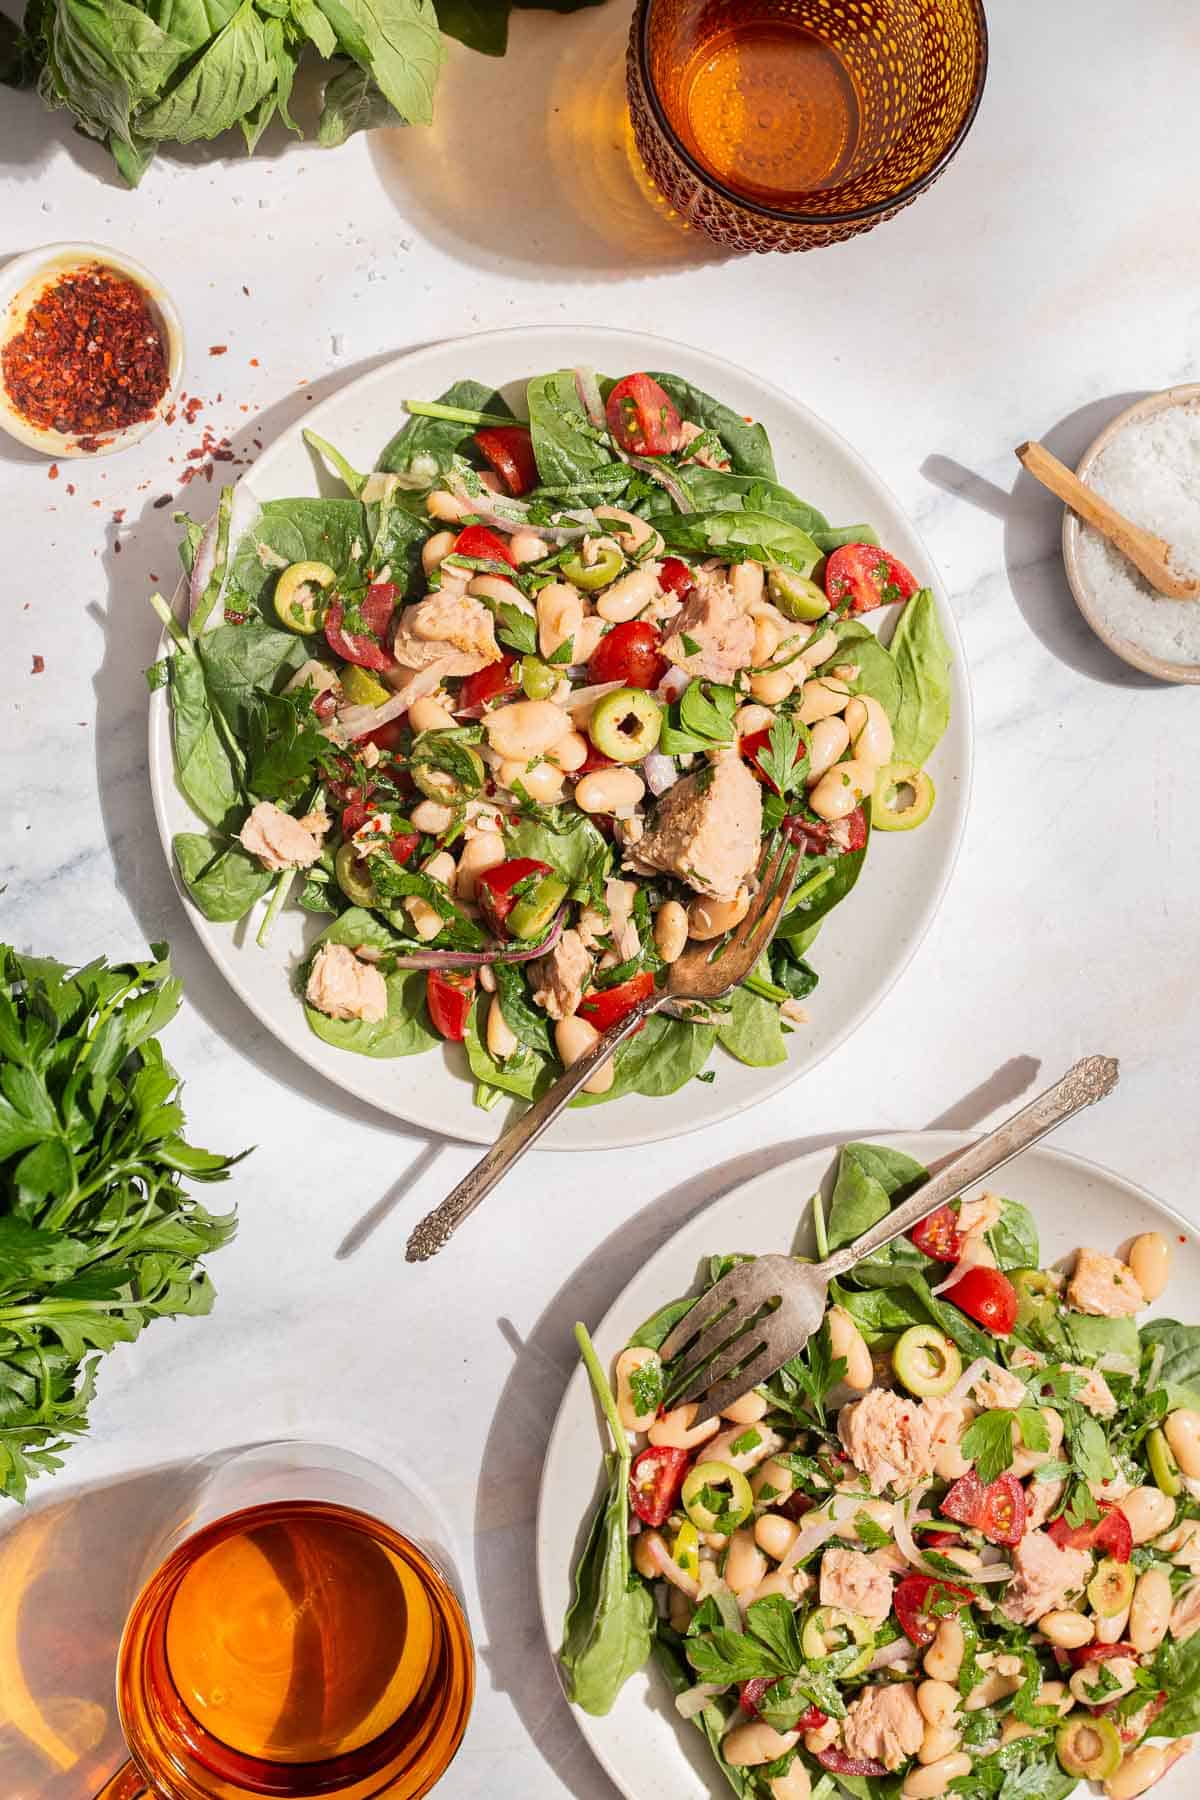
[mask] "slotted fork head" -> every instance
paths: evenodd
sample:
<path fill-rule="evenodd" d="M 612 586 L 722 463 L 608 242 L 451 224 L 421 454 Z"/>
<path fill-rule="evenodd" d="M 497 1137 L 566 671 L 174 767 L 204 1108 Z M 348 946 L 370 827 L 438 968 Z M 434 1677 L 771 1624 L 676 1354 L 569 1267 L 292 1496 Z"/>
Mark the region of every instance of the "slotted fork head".
<path fill-rule="evenodd" d="M 697 1301 L 664 1341 L 659 1354 L 666 1364 L 687 1353 L 683 1368 L 670 1382 L 673 1405 L 697 1400 L 699 1407 L 693 1426 L 722 1411 L 765 1380 L 803 1348 L 823 1318 L 827 1283 L 809 1266 L 782 1255 L 767 1255 L 735 1266 Z"/>
<path fill-rule="evenodd" d="M 668 992 L 673 1000 L 702 1002 L 721 998 L 748 975 L 773 938 L 793 888 L 805 850 L 783 832 L 766 860 L 750 910 L 726 941 L 715 944 L 703 941 L 690 944 L 668 970 Z"/>

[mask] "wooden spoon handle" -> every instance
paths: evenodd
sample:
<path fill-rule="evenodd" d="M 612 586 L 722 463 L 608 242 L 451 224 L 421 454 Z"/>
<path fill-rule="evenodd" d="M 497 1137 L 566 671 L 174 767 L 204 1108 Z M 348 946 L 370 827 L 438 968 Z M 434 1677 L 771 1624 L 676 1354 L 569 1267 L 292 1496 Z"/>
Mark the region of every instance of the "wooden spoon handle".
<path fill-rule="evenodd" d="M 1037 441 L 1029 441 L 1017 447 L 1015 453 L 1025 468 L 1043 485 L 1117 546 L 1157 590 L 1175 598 L 1193 597 L 1196 585 L 1173 575 L 1168 562 L 1170 547 L 1166 541 L 1129 520 Z"/>

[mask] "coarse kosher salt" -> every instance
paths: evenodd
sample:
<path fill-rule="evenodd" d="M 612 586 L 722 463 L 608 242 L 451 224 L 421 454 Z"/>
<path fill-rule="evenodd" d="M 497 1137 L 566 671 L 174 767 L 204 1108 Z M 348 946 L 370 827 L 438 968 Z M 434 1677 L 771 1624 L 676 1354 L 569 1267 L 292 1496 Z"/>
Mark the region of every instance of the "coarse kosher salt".
<path fill-rule="evenodd" d="M 1172 549 L 1171 566 L 1183 579 L 1200 579 L 1200 404 L 1171 406 L 1129 425 L 1098 455 L 1087 477 L 1089 485 L 1131 520 L 1165 539 Z M 1120 551 L 1091 526 L 1081 525 L 1078 549 L 1079 568 L 1096 610 L 1111 630 L 1137 648 L 1170 662 L 1200 663 L 1200 600 L 1178 601 L 1159 594 Z"/>

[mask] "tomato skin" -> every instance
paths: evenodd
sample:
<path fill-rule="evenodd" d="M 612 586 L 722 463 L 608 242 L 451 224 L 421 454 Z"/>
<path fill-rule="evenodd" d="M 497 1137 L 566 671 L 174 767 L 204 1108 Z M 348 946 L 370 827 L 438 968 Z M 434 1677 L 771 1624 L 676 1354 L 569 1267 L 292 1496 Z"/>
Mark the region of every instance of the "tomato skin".
<path fill-rule="evenodd" d="M 1129 1657 L 1136 1660 L 1139 1654 L 1133 1645 L 1125 1640 L 1114 1643 L 1093 1643 L 1073 1649 L 1068 1652 L 1069 1660 L 1073 1667 L 1078 1668 L 1095 1662 L 1121 1657 Z"/>
<path fill-rule="evenodd" d="M 949 1205 L 943 1205 L 918 1224 L 910 1234 L 912 1242 L 924 1254 L 936 1260 L 955 1264 L 960 1258 L 964 1239 L 959 1229 L 957 1216 Z"/>
<path fill-rule="evenodd" d="M 389 721 L 356 741 L 362 743 L 370 743 L 386 754 L 394 754 L 403 748 L 406 727 L 403 719 L 398 718 Z"/>
<path fill-rule="evenodd" d="M 455 713 L 463 716 L 478 715 L 489 702 L 516 693 L 519 686 L 512 673 L 517 661 L 516 656 L 506 653 L 499 662 L 492 663 L 462 680 L 454 705 Z"/>
<path fill-rule="evenodd" d="M 1015 1323 L 1018 1303 L 1014 1286 L 1000 1270 L 978 1266 L 968 1270 L 953 1286 L 944 1291 L 943 1298 L 952 1303 L 995 1336 L 1010 1336 Z"/>
<path fill-rule="evenodd" d="M 882 605 L 907 600 L 917 589 L 918 583 L 906 566 L 888 552 L 867 544 L 851 544 L 840 547 L 829 556 L 825 572 L 825 590 L 831 606 L 858 615 L 875 609 Z"/>
<path fill-rule="evenodd" d="M 847 853 L 864 849 L 867 841 L 867 830 L 865 814 L 862 807 L 858 806 L 845 818 L 848 831 Z"/>
<path fill-rule="evenodd" d="M 553 874 L 550 866 L 536 859 L 521 857 L 511 859 L 480 874 L 476 880 L 477 901 L 489 926 L 499 935 L 503 930 L 504 923 L 517 901 L 512 889 L 528 877 Z"/>
<path fill-rule="evenodd" d="M 759 755 L 769 747 L 770 728 L 765 728 L 741 738 L 738 746 L 740 754 L 749 764 L 751 771 L 761 783 L 778 796 L 780 791 L 773 779 L 764 772 L 759 761 Z M 797 746 L 793 759 L 793 767 L 800 765 L 808 754 L 806 746 L 802 740 Z"/>
<path fill-rule="evenodd" d="M 837 1774 L 882 1778 L 889 1772 L 884 1764 L 873 1759 L 851 1757 L 834 1745 L 815 1753 L 816 1760 L 826 1769 Z"/>
<path fill-rule="evenodd" d="M 577 1010 L 601 1034 L 626 1016 L 636 1004 L 653 993 L 655 985 L 654 973 L 648 970 L 639 972 L 616 986 L 584 995 Z"/>
<path fill-rule="evenodd" d="M 639 1519 L 653 1527 L 662 1525 L 672 1510 L 680 1492 L 690 1459 L 689 1452 L 681 1448 L 649 1446 L 634 1459 L 629 1475 L 629 1500 Z"/>
<path fill-rule="evenodd" d="M 940 1503 L 939 1510 L 945 1516 L 978 1530 L 993 1543 L 1010 1546 L 1019 1543 L 1024 1534 L 1027 1516 L 1027 1504 L 1024 1490 L 1019 1480 L 1011 1474 L 1002 1474 L 986 1486 L 972 1470 L 953 1484 Z"/>
<path fill-rule="evenodd" d="M 633 620 L 617 625 L 600 640 L 589 661 L 588 672 L 591 683 L 618 681 L 627 686 L 649 689 L 656 688 L 670 666 L 660 653 L 661 634 L 650 621 Z"/>
<path fill-rule="evenodd" d="M 659 574 L 659 585 L 665 591 L 670 592 L 682 599 L 690 592 L 694 584 L 692 569 L 680 559 L 675 557 L 667 557 L 662 563 Z"/>
<path fill-rule="evenodd" d="M 914 1574 L 903 1578 L 897 1586 L 893 1601 L 897 1618 L 906 1636 L 915 1644 L 922 1646 L 933 1642 L 941 1615 L 930 1615 L 928 1605 L 950 1596 L 961 1604 L 972 1604 L 973 1596 L 968 1589 L 932 1576 Z"/>
<path fill-rule="evenodd" d="M 420 841 L 420 833 L 401 833 L 392 837 L 389 842 L 389 850 L 393 859 L 397 864 L 404 865 L 410 860 Z"/>
<path fill-rule="evenodd" d="M 827 855 L 834 847 L 830 840 L 830 827 L 826 822 L 808 818 L 800 814 L 790 814 L 785 817 L 784 828 L 792 840 L 800 845 L 807 855 L 820 856 Z M 847 840 L 845 853 L 862 850 L 867 843 L 867 829 L 864 809 L 860 805 L 846 816 Z M 750 734 L 755 738 L 761 734 Z M 744 743 L 752 741 L 748 737 Z"/>
<path fill-rule="evenodd" d="M 430 970 L 427 975 L 426 990 L 427 1007 L 433 1026 L 445 1040 L 461 1043 L 465 1037 L 467 1023 L 475 992 L 476 978 L 473 972 L 461 970 Z"/>
<path fill-rule="evenodd" d="M 1060 1516 L 1047 1527 L 1047 1533 L 1060 1548 L 1073 1548 L 1094 1551 L 1120 1563 L 1126 1563 L 1131 1559 L 1133 1545 L 1131 1525 L 1116 1503 L 1102 1501 L 1098 1503 L 1102 1514 L 1101 1518 L 1078 1527 L 1071 1527 L 1065 1518 Z"/>
<path fill-rule="evenodd" d="M 486 526 L 472 525 L 464 528 L 458 535 L 450 553 L 473 558 L 503 562 L 514 569 L 518 566 L 509 546 L 499 535 Z"/>
<path fill-rule="evenodd" d="M 960 1533 L 952 1531 L 925 1531 L 922 1535 L 921 1543 L 923 1547 L 937 1549 L 961 1546 L 963 1540 Z"/>
<path fill-rule="evenodd" d="M 369 586 L 359 609 L 368 631 L 361 633 L 344 631 L 345 608 L 341 599 L 333 599 L 326 613 L 323 628 L 327 643 L 342 660 L 375 672 L 383 672 L 393 667 L 393 657 L 383 641 L 387 636 L 398 595 L 398 588 L 393 583 L 377 583 Z"/>
<path fill-rule="evenodd" d="M 529 429 L 520 425 L 482 428 L 474 434 L 474 441 L 482 454 L 513 496 L 520 496 L 536 486 L 539 478 Z"/>
<path fill-rule="evenodd" d="M 590 737 L 587 741 L 588 748 L 586 757 L 578 772 L 579 776 L 599 770 L 616 766 L 613 760 L 602 755 L 591 742 Z M 592 820 L 601 828 L 602 815 L 596 815 Z"/>
<path fill-rule="evenodd" d="M 767 1691 L 774 1685 L 777 1678 L 767 1677 L 755 1677 L 742 1683 L 739 1692 L 739 1704 L 742 1710 L 752 1716 L 759 1716 L 762 1701 Z M 793 1728 L 800 1731 L 817 1730 L 828 1721 L 828 1717 L 816 1704 L 811 1704 L 797 1718 Z"/>
<path fill-rule="evenodd" d="M 344 839 L 349 840 L 366 822 L 371 812 L 364 798 L 351 801 L 343 807 L 341 818 L 341 831 Z"/>
<path fill-rule="evenodd" d="M 606 404 L 606 417 L 610 432 L 621 448 L 630 453 L 651 456 L 666 454 L 676 446 L 681 424 L 680 415 L 664 389 L 648 374 L 640 372 L 625 377 L 614 385 Z"/>

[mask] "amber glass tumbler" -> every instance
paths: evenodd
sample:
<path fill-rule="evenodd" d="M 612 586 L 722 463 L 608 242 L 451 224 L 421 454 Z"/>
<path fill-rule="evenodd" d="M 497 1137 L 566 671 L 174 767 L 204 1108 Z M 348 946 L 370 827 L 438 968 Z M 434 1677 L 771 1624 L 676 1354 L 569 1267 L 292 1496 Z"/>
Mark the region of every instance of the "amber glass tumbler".
<path fill-rule="evenodd" d="M 982 96 L 987 66 L 987 28 L 981 0 L 638 0 L 630 38 L 626 81 L 636 144 L 654 186 L 682 220 L 737 251 L 808 250 L 864 232 L 905 207 L 941 175 L 968 132 Z"/>

